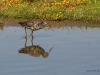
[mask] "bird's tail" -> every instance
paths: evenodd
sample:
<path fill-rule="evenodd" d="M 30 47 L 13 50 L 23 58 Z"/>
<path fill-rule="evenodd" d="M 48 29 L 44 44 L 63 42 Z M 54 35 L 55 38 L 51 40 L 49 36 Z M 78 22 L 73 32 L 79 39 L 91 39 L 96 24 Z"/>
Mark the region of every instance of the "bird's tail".
<path fill-rule="evenodd" d="M 25 23 L 26 22 L 18 22 L 18 24 L 22 24 L 21 25 Z"/>
<path fill-rule="evenodd" d="M 26 25 L 26 22 L 18 22 L 18 25 L 19 23 L 22 27 Z"/>

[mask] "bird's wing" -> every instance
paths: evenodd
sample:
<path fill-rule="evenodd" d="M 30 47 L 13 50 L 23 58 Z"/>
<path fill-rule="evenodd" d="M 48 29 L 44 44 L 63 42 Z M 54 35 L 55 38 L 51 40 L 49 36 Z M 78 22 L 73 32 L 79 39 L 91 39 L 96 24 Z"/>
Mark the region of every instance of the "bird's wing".
<path fill-rule="evenodd" d="M 28 23 L 27 21 L 27 26 L 30 27 L 32 27 L 34 24 L 34 22 L 30 21 Z"/>

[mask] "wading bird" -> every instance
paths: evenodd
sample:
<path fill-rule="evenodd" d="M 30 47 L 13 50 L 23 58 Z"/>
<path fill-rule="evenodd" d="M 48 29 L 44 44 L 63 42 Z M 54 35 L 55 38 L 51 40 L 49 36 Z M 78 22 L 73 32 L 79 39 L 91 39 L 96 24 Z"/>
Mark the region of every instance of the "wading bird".
<path fill-rule="evenodd" d="M 23 27 L 24 27 L 26 35 L 25 38 L 27 38 L 27 33 L 26 29 L 30 29 L 31 30 L 31 34 L 33 38 L 33 31 L 35 31 L 43 28 L 47 25 L 49 25 L 50 27 L 50 28 L 52 27 L 48 24 L 48 22 L 47 21 L 37 20 L 28 20 L 30 21 L 22 22 L 18 22 L 18 24 L 19 24 Z"/>

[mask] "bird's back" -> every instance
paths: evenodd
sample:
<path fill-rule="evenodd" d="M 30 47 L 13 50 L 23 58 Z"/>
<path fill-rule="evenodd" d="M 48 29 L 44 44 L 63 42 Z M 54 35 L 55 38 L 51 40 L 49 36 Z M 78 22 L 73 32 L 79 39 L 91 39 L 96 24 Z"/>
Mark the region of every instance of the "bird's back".
<path fill-rule="evenodd" d="M 44 25 L 44 21 L 38 20 L 28 20 L 30 21 L 23 22 L 19 22 L 19 25 L 20 23 L 22 27 L 27 27 L 25 28 L 30 29 L 34 31 L 37 30 L 44 28 L 45 24 Z"/>

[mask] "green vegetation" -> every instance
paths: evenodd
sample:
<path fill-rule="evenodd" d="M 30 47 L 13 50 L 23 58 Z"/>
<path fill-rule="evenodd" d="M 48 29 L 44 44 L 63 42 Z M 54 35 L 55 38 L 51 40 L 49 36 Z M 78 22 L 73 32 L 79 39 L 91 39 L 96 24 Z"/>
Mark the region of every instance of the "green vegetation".
<path fill-rule="evenodd" d="M 58 21 L 65 20 L 71 20 L 80 21 L 87 22 L 96 23 L 100 23 L 100 0 L 35 0 L 32 2 L 27 2 L 27 0 L 0 0 L 0 18 L 14 18 L 21 19 L 19 18 L 24 19 L 41 19 L 56 20 L 60 20 Z"/>

